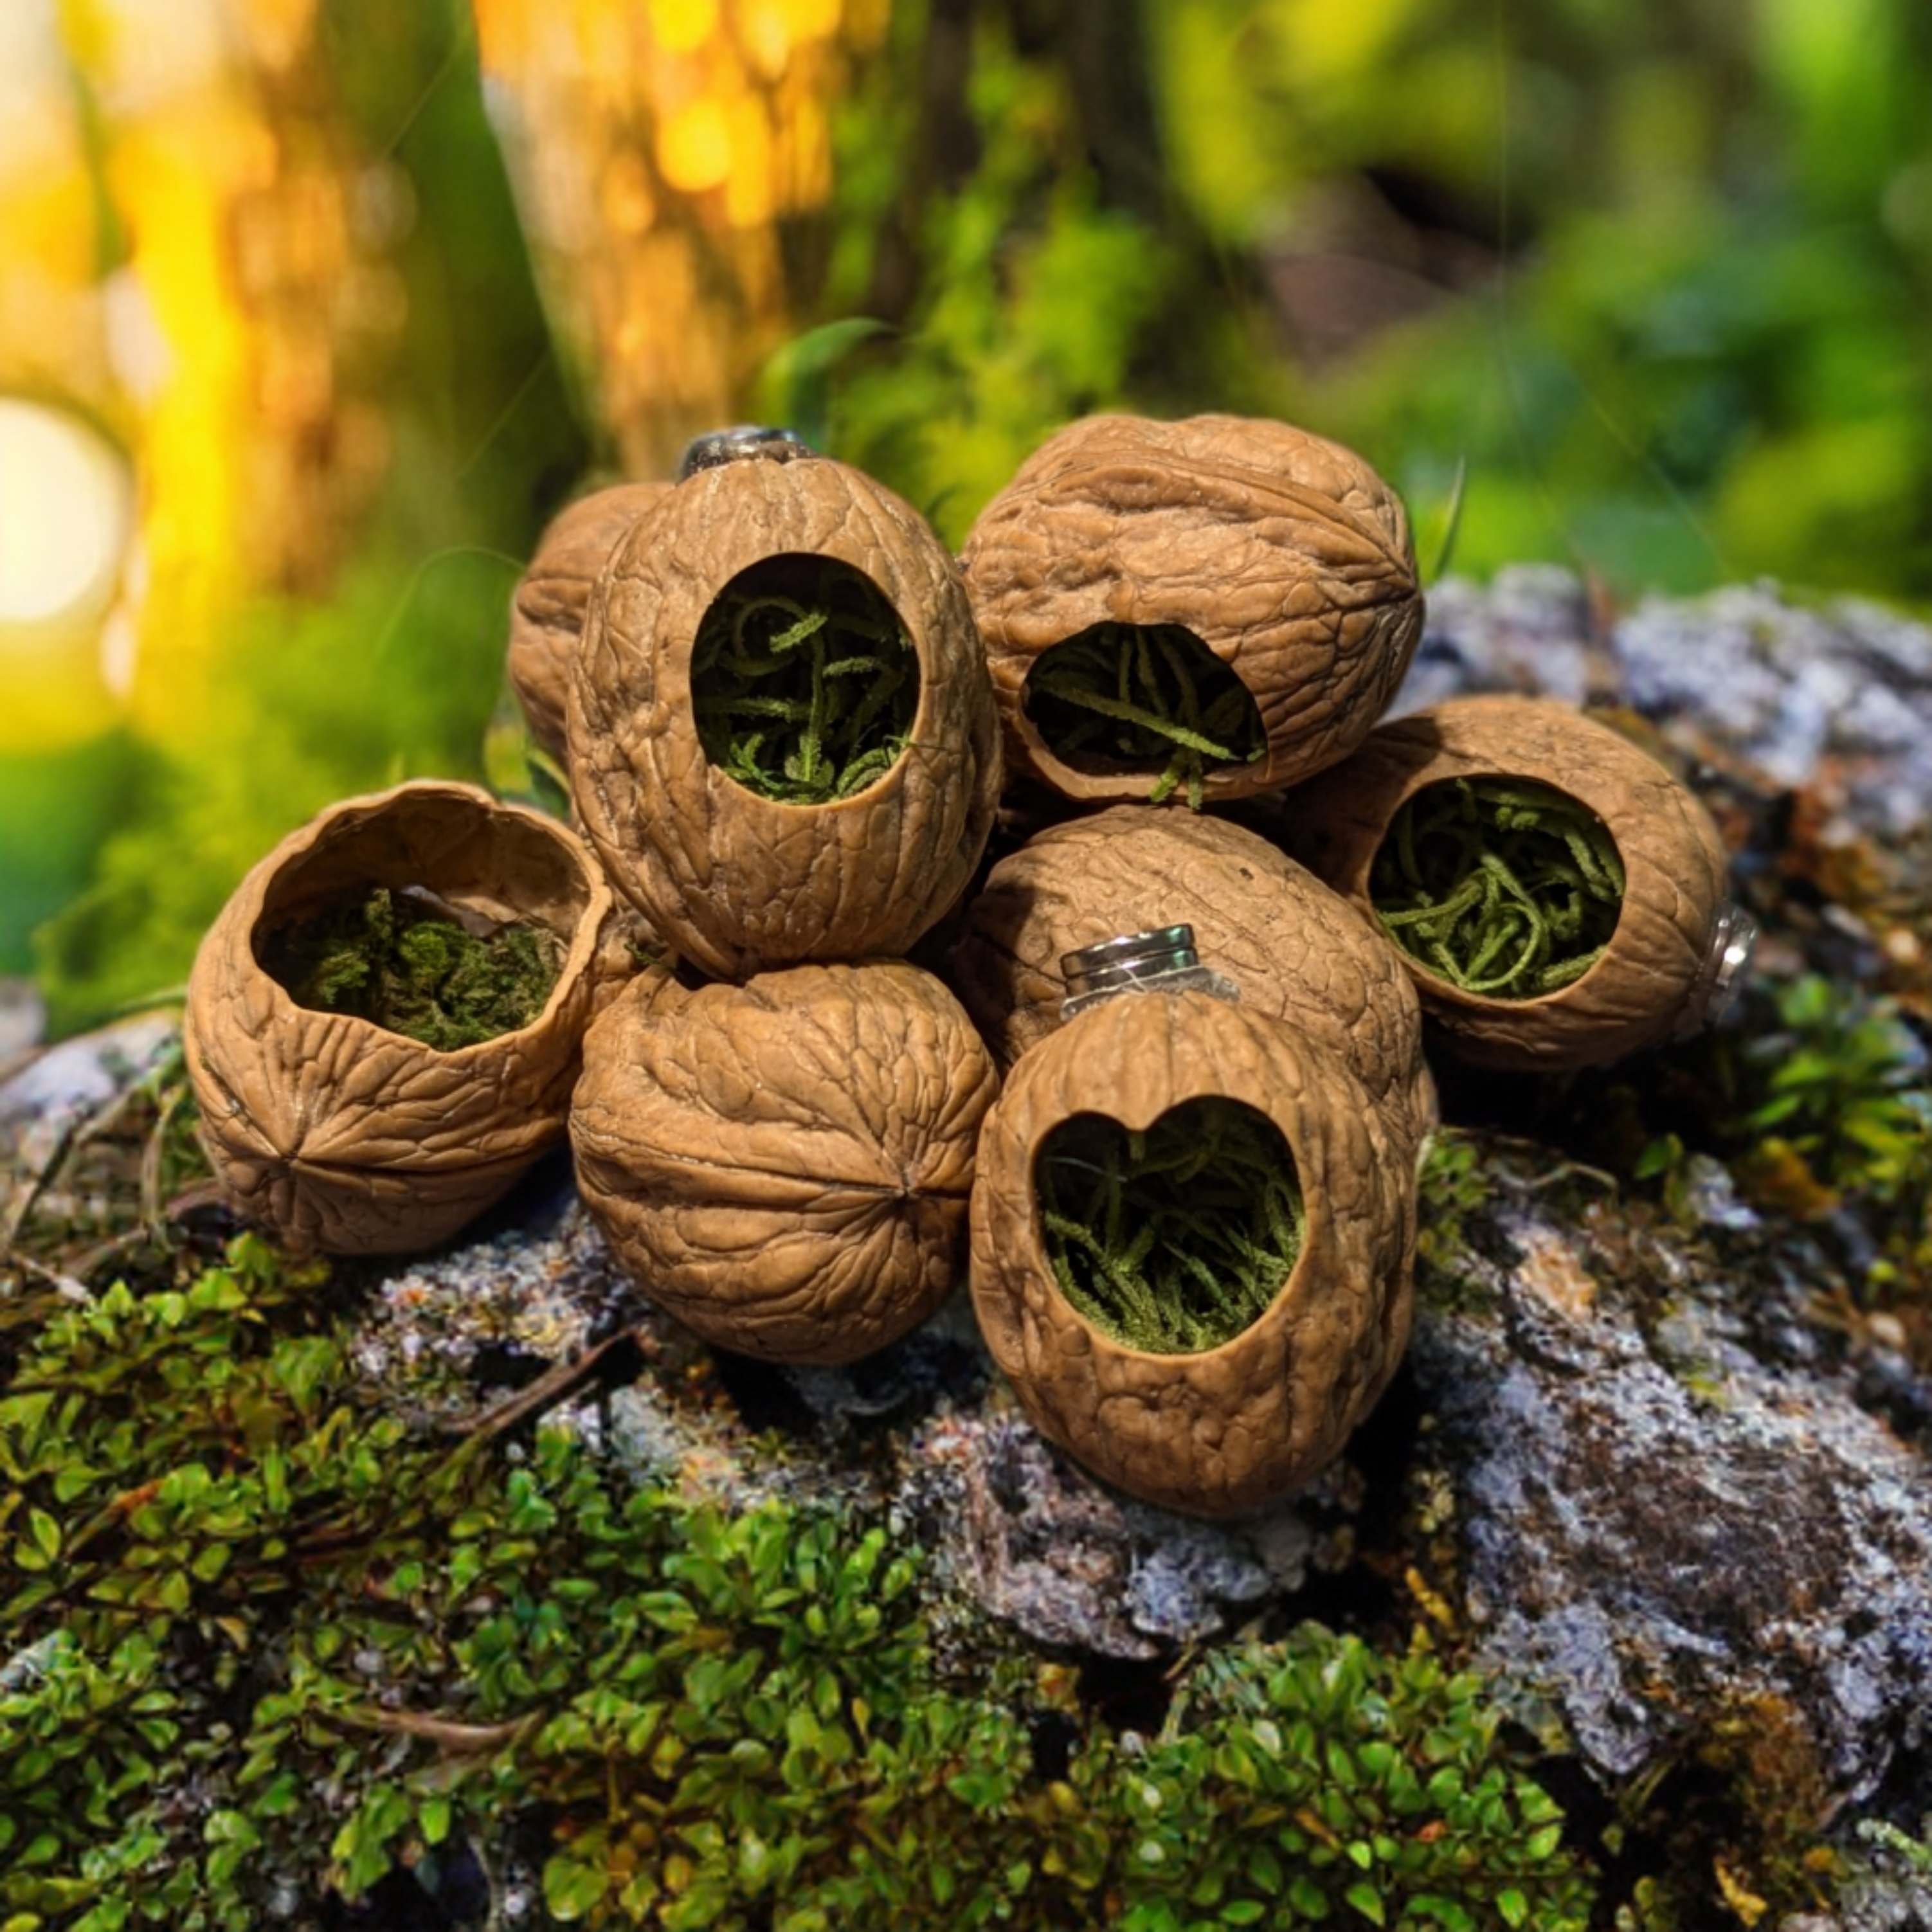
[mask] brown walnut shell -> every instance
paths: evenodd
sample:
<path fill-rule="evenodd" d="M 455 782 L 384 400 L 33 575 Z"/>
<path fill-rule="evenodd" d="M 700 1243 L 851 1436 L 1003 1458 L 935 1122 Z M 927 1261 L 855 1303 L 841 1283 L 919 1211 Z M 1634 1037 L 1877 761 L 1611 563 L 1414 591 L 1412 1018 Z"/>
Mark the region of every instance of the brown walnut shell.
<path fill-rule="evenodd" d="M 582 843 L 556 822 L 464 784 L 422 781 L 335 805 L 285 840 L 249 872 L 202 940 L 190 978 L 184 1028 L 186 1057 L 201 1116 L 202 1138 L 218 1180 L 240 1212 L 292 1251 L 356 1255 L 410 1252 L 441 1242 L 500 1196 L 532 1161 L 561 1138 L 614 898 Z M 270 933 L 375 887 L 418 886 L 494 920 L 538 921 L 558 935 L 567 950 L 543 1012 L 527 1027 L 456 1051 L 440 1051 L 357 1016 L 302 1007 L 259 963 L 256 947 Z"/>
<path fill-rule="evenodd" d="M 560 760 L 566 756 L 565 710 L 569 664 L 579 652 L 584 616 L 596 580 L 628 527 L 670 492 L 671 484 L 655 482 L 621 484 L 601 490 L 568 506 L 548 526 L 513 596 L 506 668 L 508 679 L 538 743 Z"/>
<path fill-rule="evenodd" d="M 1401 682 L 1421 634 L 1423 604 L 1407 519 L 1400 501 L 1364 460 L 1346 448 L 1282 423 L 1211 414 L 1168 424 L 1119 415 L 1091 417 L 1063 430 L 1035 453 L 982 514 L 968 538 L 962 563 L 988 655 L 1010 762 L 1078 800 L 1144 800 L 1156 773 L 1077 769 L 1050 750 L 1024 708 L 1025 682 L 1036 660 L 1050 648 L 1102 622 L 1185 627 L 1233 670 L 1256 700 L 1267 740 L 1260 760 L 1210 768 L 1203 787 L 1207 799 L 1231 799 L 1290 785 L 1346 756 L 1370 730 Z"/>
<path fill-rule="evenodd" d="M 594 592 L 568 698 L 568 733 L 572 788 L 581 821 L 616 888 L 634 903 L 677 953 L 709 973 L 732 979 L 800 962 L 905 952 L 962 893 L 988 836 L 1001 784 L 998 730 L 982 652 L 956 568 L 928 526 L 905 502 L 856 470 L 824 458 L 782 462 L 739 461 L 698 472 L 629 530 Z M 801 553 L 835 558 L 867 577 L 896 610 L 917 658 L 921 685 L 908 750 L 880 779 L 848 800 L 808 807 L 771 801 L 737 784 L 706 760 L 692 716 L 688 664 L 704 613 L 737 574 L 770 557 Z"/>
<path fill-rule="evenodd" d="M 1354 908 L 1263 838 L 1222 820 L 1144 806 L 1120 806 L 1049 829 L 997 864 L 967 911 L 964 932 L 951 954 L 951 980 L 1004 1068 L 1061 1026 L 1062 956 L 1123 934 L 1190 923 L 1202 963 L 1232 980 L 1252 1010 L 1291 1024 L 1342 1058 L 1412 1150 L 1436 1124 L 1436 1090 L 1424 1058 L 1420 1008 L 1398 950 Z"/>
<path fill-rule="evenodd" d="M 998 1090 L 997 1075 L 965 1016 L 938 980 L 903 961 L 878 960 L 854 964 L 807 965 L 692 991 L 662 968 L 647 970 L 590 1029 L 570 1123 L 583 1198 L 616 1252 L 652 1298 L 710 1342 L 770 1360 L 818 1365 L 848 1363 L 894 1341 L 936 1310 L 964 1271 L 968 1204 L 980 1125 Z"/>
<path fill-rule="evenodd" d="M 1534 998 L 1509 1000 L 1465 992 L 1406 952 L 1399 954 L 1448 1048 L 1469 1063 L 1504 1070 L 1540 1071 L 1603 1064 L 1667 1037 L 1708 991 L 1716 964 L 1712 944 L 1726 887 L 1727 855 L 1713 822 L 1697 799 L 1659 764 L 1616 732 L 1558 703 L 1507 694 L 1456 699 L 1378 728 L 1349 760 L 1280 801 L 1279 822 L 1286 848 L 1372 919 L 1372 866 L 1397 812 L 1416 793 L 1448 779 L 1500 777 L 1535 782 L 1586 806 L 1607 829 L 1623 863 L 1626 880 L 1616 927 L 1600 958 L 1570 985 Z"/>
<path fill-rule="evenodd" d="M 1082 1012 L 1026 1054 L 1013 1070 L 982 1132 L 972 1214 L 972 1289 L 982 1333 L 1036 1427 L 1106 1480 L 1144 1501 L 1196 1515 L 1222 1517 L 1256 1508 L 1308 1480 L 1337 1454 L 1394 1373 L 1406 1341 L 1412 1311 L 1414 1202 L 1414 1162 L 1397 1154 L 1359 1084 L 1333 1056 L 1276 1020 L 1202 993 L 1125 994 Z M 1302 1250 L 1279 1295 L 1256 1322 L 1220 1347 L 1190 1354 L 1148 1354 L 1112 1340 L 1083 1318 L 1060 1292 L 1045 1251 L 1034 1183 L 1035 1162 L 1048 1134 L 1076 1114 L 1099 1114 L 1138 1131 L 1188 1100 L 1221 1096 L 1251 1106 L 1280 1128 L 1294 1159 L 1306 1216 Z"/>

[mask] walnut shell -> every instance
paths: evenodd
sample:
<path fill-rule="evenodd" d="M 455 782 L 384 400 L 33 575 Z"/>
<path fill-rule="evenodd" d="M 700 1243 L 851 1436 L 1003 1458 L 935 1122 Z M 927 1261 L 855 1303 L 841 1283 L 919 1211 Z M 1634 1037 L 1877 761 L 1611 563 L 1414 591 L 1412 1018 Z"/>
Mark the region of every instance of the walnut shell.
<path fill-rule="evenodd" d="M 1202 993 L 1126 994 L 1082 1012 L 1021 1059 L 985 1124 L 972 1207 L 972 1288 L 980 1324 L 991 1350 L 1037 1428 L 1106 1480 L 1144 1501 L 1198 1516 L 1225 1516 L 1260 1506 L 1311 1478 L 1339 1452 L 1397 1366 L 1410 1325 L 1414 1218 L 1414 1163 L 1398 1153 L 1359 1083 L 1334 1056 L 1275 1019 Z M 1274 1303 L 1255 1324 L 1216 1349 L 1180 1355 L 1144 1353 L 1113 1340 L 1073 1310 L 1056 1285 L 1041 1236 L 1034 1164 L 1047 1135 L 1074 1114 L 1098 1113 L 1137 1131 L 1186 1101 L 1216 1095 L 1246 1102 L 1280 1128 L 1294 1161 L 1306 1216 L 1301 1253 Z"/>
<path fill-rule="evenodd" d="M 1186 627 L 1234 671 L 1256 700 L 1267 738 L 1262 760 L 1210 770 L 1202 788 L 1207 799 L 1229 799 L 1287 786 L 1343 758 L 1364 737 L 1400 685 L 1421 634 L 1423 604 L 1406 516 L 1399 500 L 1364 461 L 1342 446 L 1279 422 L 1210 414 L 1168 424 L 1119 415 L 1091 417 L 1063 430 L 1035 453 L 982 514 L 968 537 L 962 563 L 988 658 L 1010 762 L 1078 800 L 1144 800 L 1155 773 L 1076 769 L 1046 746 L 1022 703 L 1028 673 L 1048 649 L 1102 622 Z"/>
<path fill-rule="evenodd" d="M 596 579 L 628 527 L 670 492 L 671 484 L 656 482 L 620 484 L 596 492 L 567 506 L 547 527 L 513 596 L 506 667 L 508 679 L 539 744 L 560 760 L 566 756 L 565 711 L 569 664 L 579 652 L 585 613 Z"/>
<path fill-rule="evenodd" d="M 590 1029 L 570 1122 L 582 1195 L 614 1250 L 652 1299 L 713 1344 L 788 1363 L 831 1364 L 852 1361 L 897 1339 L 936 1310 L 962 1271 L 976 1136 L 998 1086 L 991 1063 L 963 1012 L 938 979 L 902 961 L 806 966 L 692 991 L 662 968 L 647 970 Z"/>
<path fill-rule="evenodd" d="M 1255 1012 L 1289 1022 L 1343 1060 L 1412 1150 L 1437 1121 L 1434 1086 L 1423 1056 L 1420 1012 L 1398 950 L 1360 914 L 1263 838 L 1224 820 L 1144 806 L 1120 806 L 1049 829 L 997 864 L 967 910 L 965 930 L 951 955 L 951 981 L 1004 1068 L 1060 1027 L 1061 956 L 1121 934 L 1190 923 L 1202 964 L 1230 977 Z"/>
<path fill-rule="evenodd" d="M 555 821 L 464 784 L 420 781 L 335 805 L 286 839 L 249 872 L 202 940 L 190 978 L 184 1028 L 186 1057 L 202 1119 L 202 1138 L 218 1180 L 240 1212 L 292 1251 L 361 1255 L 406 1252 L 440 1243 L 500 1197 L 536 1158 L 561 1139 L 602 945 L 616 904 L 582 843 Z M 439 1051 L 356 1016 L 302 1007 L 258 962 L 258 942 L 352 892 L 424 885 L 454 905 L 500 920 L 541 921 L 566 942 L 564 962 L 542 1014 L 527 1027 L 456 1051 Z"/>
<path fill-rule="evenodd" d="M 1001 782 L 998 727 L 981 650 L 956 569 L 925 523 L 901 500 L 855 470 L 824 458 L 778 463 L 747 460 L 698 472 L 630 530 L 595 591 L 568 701 L 568 736 L 573 792 L 583 824 L 616 888 L 635 904 L 677 952 L 709 973 L 732 978 L 808 961 L 904 952 L 949 910 L 965 887 L 988 836 Z M 880 779 L 848 800 L 811 807 L 776 802 L 739 785 L 706 760 L 693 720 L 688 672 L 692 647 L 704 614 L 733 578 L 765 558 L 796 554 L 826 555 L 866 576 L 896 610 L 918 659 L 921 687 L 908 749 Z"/>
<path fill-rule="evenodd" d="M 1538 1071 L 1602 1064 L 1664 1039 L 1708 993 L 1717 964 L 1712 944 L 1726 887 L 1727 856 L 1713 822 L 1699 801 L 1663 766 L 1617 733 L 1558 703 L 1510 694 L 1460 698 L 1378 728 L 1350 759 L 1281 800 L 1279 822 L 1286 848 L 1372 919 L 1370 879 L 1376 856 L 1401 806 L 1424 788 L 1454 778 L 1514 778 L 1550 787 L 1586 806 L 1606 827 L 1624 866 L 1625 884 L 1616 926 L 1600 958 L 1569 986 L 1532 999 L 1504 999 L 1466 993 L 1408 954 L 1398 952 L 1445 1043 L 1460 1059 L 1502 1070 Z"/>

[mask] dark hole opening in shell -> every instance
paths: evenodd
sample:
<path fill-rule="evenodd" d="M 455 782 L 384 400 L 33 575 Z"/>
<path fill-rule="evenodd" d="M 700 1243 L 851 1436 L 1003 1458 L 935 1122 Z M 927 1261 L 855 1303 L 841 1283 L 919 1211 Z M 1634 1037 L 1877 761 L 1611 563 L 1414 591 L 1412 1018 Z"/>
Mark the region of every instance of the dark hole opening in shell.
<path fill-rule="evenodd" d="M 1204 779 L 1216 770 L 1257 761 L 1267 751 L 1264 725 L 1253 696 L 1234 671 L 1192 632 L 1178 625 L 1139 626 L 1109 622 L 1091 627 L 1042 652 L 1028 673 L 1023 707 L 1049 752 L 1072 770 L 1099 776 L 1126 772 L 1146 772 L 1150 801 L 1160 803 L 1180 790 L 1197 810 L 1202 802 Z"/>
<path fill-rule="evenodd" d="M 1222 1346 L 1251 1326 L 1277 1298 L 1301 1251 L 1305 1216 L 1293 1157 L 1281 1130 L 1261 1112 L 1240 1101 L 1210 1096 L 1170 1108 L 1149 1129 L 1134 1132 L 1105 1115 L 1082 1112 L 1062 1122 L 1044 1138 L 1034 1160 L 1034 1178 L 1042 1243 L 1060 1290 L 1077 1312 L 1112 1339 L 1135 1349 L 1166 1354 L 1199 1352 Z"/>
<path fill-rule="evenodd" d="M 860 571 L 832 557 L 785 553 L 762 560 L 734 577 L 706 609 L 694 643 L 690 669 L 692 699 L 700 746 L 710 764 L 754 794 L 780 802 L 811 807 L 850 799 L 884 778 L 905 752 L 921 694 L 918 657 L 898 612 L 877 585 Z"/>
<path fill-rule="evenodd" d="M 1556 788 L 1505 775 L 1448 779 L 1424 788 L 1406 802 L 1390 822 L 1370 870 L 1370 895 L 1380 925 L 1398 946 L 1430 972 L 1466 993 L 1496 1000 L 1531 1000 L 1562 990 L 1588 972 L 1615 934 L 1626 883 L 1622 862 L 1609 829 L 1587 806 Z"/>

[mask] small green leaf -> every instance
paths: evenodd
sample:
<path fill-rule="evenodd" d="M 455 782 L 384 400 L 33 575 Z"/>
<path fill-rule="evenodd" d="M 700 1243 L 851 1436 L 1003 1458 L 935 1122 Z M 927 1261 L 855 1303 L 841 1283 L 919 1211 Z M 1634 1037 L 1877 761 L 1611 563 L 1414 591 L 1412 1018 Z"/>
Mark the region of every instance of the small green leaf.
<path fill-rule="evenodd" d="M 1381 1894 L 1373 1886 L 1366 1881 L 1360 1881 L 1349 1887 L 1344 1894 L 1346 1901 L 1378 1927 L 1385 1924 L 1385 1910 Z"/>
<path fill-rule="evenodd" d="M 602 1901 L 609 1888 L 610 1875 L 606 1868 L 585 1864 L 562 1854 L 551 1856 L 544 1867 L 542 1880 L 546 1905 L 554 1918 L 568 1922 L 584 1918 Z"/>

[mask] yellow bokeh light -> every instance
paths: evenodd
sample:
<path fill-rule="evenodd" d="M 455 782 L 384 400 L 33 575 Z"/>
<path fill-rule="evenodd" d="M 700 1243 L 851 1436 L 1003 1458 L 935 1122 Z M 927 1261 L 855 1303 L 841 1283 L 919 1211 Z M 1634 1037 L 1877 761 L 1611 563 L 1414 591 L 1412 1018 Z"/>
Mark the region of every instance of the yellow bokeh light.
<path fill-rule="evenodd" d="M 711 38 L 718 25 L 718 11 L 717 0 L 650 0 L 648 12 L 651 33 L 656 46 L 667 52 L 679 54 L 694 52 Z"/>
<path fill-rule="evenodd" d="M 667 116 L 658 134 L 658 164 L 668 185 L 680 192 L 700 194 L 723 184 L 730 174 L 732 155 L 731 127 L 724 104 L 714 97 L 698 99 Z"/>
<path fill-rule="evenodd" d="M 80 422 L 52 410 L 19 399 L 0 398 L 0 625 L 34 625 L 76 617 L 99 609 L 111 592 L 126 539 L 128 493 L 125 470 L 102 440 Z"/>

